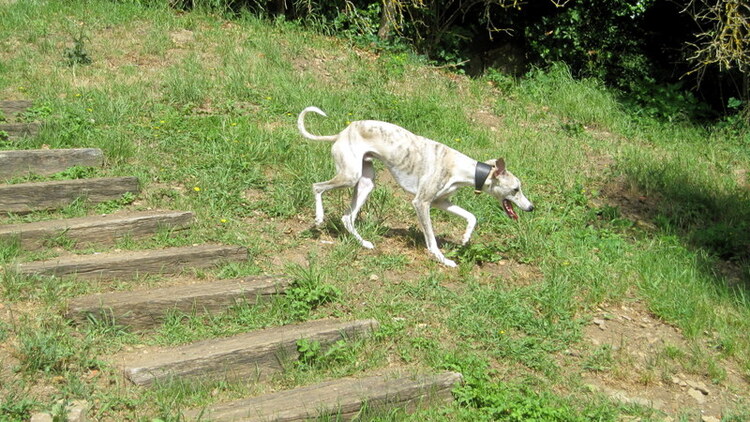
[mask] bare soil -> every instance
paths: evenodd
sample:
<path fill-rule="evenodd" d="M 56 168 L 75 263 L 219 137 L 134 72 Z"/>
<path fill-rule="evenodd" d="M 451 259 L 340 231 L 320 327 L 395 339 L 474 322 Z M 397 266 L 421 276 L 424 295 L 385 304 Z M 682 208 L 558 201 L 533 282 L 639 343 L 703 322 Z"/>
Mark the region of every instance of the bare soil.
<path fill-rule="evenodd" d="M 596 391 L 602 392 L 619 402 L 650 406 L 671 416 L 684 415 L 708 420 L 712 417 L 720 420 L 725 410 L 747 399 L 742 397 L 750 389 L 750 385 L 731 361 L 721 360 L 717 355 L 715 358 L 726 378 L 715 384 L 709 375 L 717 369 L 694 367 L 683 353 L 694 347 L 699 347 L 711 353 L 709 345 L 696 343 L 685 338 L 679 329 L 663 322 L 653 316 L 640 302 L 629 302 L 625 304 L 601 306 L 593 316 L 592 322 L 584 328 L 584 340 L 577 346 L 578 350 L 567 352 L 590 369 L 584 369 L 583 381 Z M 609 350 L 610 360 L 602 363 L 606 370 L 591 370 L 597 359 L 591 356 L 598 350 Z"/>

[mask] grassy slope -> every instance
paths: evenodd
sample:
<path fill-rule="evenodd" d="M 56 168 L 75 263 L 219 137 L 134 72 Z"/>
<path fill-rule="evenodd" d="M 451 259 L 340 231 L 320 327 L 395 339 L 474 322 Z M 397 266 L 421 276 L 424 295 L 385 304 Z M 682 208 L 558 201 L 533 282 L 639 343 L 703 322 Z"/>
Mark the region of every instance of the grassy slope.
<path fill-rule="evenodd" d="M 56 398 L 84 398 L 94 403 L 96 417 L 174 418 L 179 409 L 332 376 L 374 370 L 394 362 L 413 368 L 449 368 L 463 371 L 470 383 L 458 393 L 462 406 L 434 410 L 419 416 L 439 420 L 445 412 L 465 420 L 517 415 L 522 420 L 535 412 L 542 418 L 614 420 L 627 414 L 659 418 L 646 409 L 622 408 L 589 391 L 579 380 L 583 369 L 561 369 L 562 352 L 578 342 L 590 312 L 602 303 L 642 302 L 657 316 L 679 327 L 693 345 L 670 368 L 704 375 L 721 384 L 726 377 L 724 364 L 735 364 L 750 375 L 750 308 L 744 296 L 748 276 L 746 263 L 727 264 L 713 257 L 747 246 L 733 228 L 747 228 L 748 196 L 742 177 L 750 159 L 739 137 L 676 123 L 658 124 L 626 115 L 609 94 L 593 81 L 573 81 L 562 68 L 522 80 L 470 80 L 425 67 L 408 55 L 375 54 L 351 48 L 346 42 L 317 36 L 285 23 L 269 24 L 246 17 L 229 21 L 196 13 L 181 14 L 95 0 L 84 7 L 76 2 L 20 2 L 0 8 L 0 98 L 32 98 L 49 128 L 37 139 L 5 148 L 101 147 L 109 164 L 92 175 L 137 175 L 145 192 L 132 208 L 165 207 L 196 210 L 198 226 L 183 238 L 160 234 L 148 245 L 122 243 L 122 249 L 213 241 L 244 244 L 252 250 L 253 263 L 196 275 L 206 277 L 289 271 L 324 301 L 340 292 L 335 302 L 312 310 L 300 293 L 264 307 L 242 306 L 212 320 L 178 315 L 155 334 L 135 336 L 104 325 L 79 333 L 55 315 L 63 299 L 87 292 L 159 284 L 158 279 L 109 286 L 29 280 L 3 273 L 1 299 L 12 312 L 0 319 L 0 337 L 6 344 L 0 381 L 0 415 L 19 416 L 31 409 L 49 408 Z M 439 231 L 462 266 L 449 272 L 427 258 L 408 203 L 389 183 L 379 188 L 363 212 L 361 233 L 381 247 L 371 254 L 356 247 L 333 217 L 321 235 L 308 230 L 312 214 L 310 184 L 333 174 L 327 146 L 301 140 L 294 126 L 297 111 L 314 104 L 329 112 L 329 119 L 311 117 L 307 126 L 316 133 L 334 133 L 351 120 L 368 118 L 391 121 L 481 159 L 504 157 L 538 210 L 512 223 L 489 198 L 462 191 L 456 201 L 477 215 L 479 223 L 473 246 L 462 250 L 451 244 L 462 231 L 460 222 L 435 212 Z M 332 359 L 292 370 L 269 387 L 224 384 L 203 386 L 170 384 L 145 392 L 122 384 L 100 357 L 139 344 L 175 344 L 293 320 L 329 316 L 378 318 L 385 326 L 376 340 L 340 349 Z M 81 27 L 89 37 L 84 46 L 94 62 L 86 66 L 66 66 L 63 53 Z M 534 269 L 531 281 L 475 264 L 475 260 L 493 261 L 498 258 Z M 11 217 L 8 221 L 88 214 L 121 207 L 115 202 L 94 210 L 82 203 L 57 214 Z M 26 253 L 6 244 L 2 249 L 3 262 L 43 258 L 61 251 Z M 347 203 L 345 193 L 329 195 L 328 216 L 339 216 Z M 282 265 L 292 250 L 304 257 L 304 265 Z M 333 235 L 336 245 L 324 248 L 317 239 Z M 623 195 L 640 199 L 640 207 L 621 200 Z M 741 402 L 727 413 L 742 413 Z"/>

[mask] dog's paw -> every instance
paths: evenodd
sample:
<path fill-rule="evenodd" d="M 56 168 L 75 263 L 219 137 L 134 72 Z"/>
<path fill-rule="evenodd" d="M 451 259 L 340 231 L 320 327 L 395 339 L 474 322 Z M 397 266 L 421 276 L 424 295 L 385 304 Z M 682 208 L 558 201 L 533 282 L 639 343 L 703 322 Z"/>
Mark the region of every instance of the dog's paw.
<path fill-rule="evenodd" d="M 440 263 L 448 267 L 454 268 L 458 266 L 457 265 L 456 262 L 447 258 L 441 254 L 439 255 L 436 254 L 435 256 Z"/>
<path fill-rule="evenodd" d="M 364 240 L 362 240 L 361 245 L 365 248 L 370 249 L 374 249 L 374 244 L 368 241 Z"/>

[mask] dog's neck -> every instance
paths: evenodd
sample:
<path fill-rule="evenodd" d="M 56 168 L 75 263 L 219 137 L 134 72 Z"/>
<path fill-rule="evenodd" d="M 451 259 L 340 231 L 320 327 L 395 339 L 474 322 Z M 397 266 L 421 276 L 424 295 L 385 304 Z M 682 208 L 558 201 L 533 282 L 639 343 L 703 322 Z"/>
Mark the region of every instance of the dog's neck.
<path fill-rule="evenodd" d="M 474 182 L 475 186 L 475 193 L 481 193 L 484 185 L 491 172 L 493 167 L 485 163 L 478 161 L 476 165 Z"/>

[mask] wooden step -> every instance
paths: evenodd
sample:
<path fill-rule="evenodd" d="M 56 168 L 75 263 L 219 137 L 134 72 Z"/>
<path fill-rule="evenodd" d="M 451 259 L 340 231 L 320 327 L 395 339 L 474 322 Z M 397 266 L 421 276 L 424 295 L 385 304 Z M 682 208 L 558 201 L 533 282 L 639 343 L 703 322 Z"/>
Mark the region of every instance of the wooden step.
<path fill-rule="evenodd" d="M 0 225 L 0 239 L 9 240 L 18 239 L 21 248 L 32 249 L 43 247 L 52 239 L 61 236 L 76 242 L 77 247 L 86 246 L 95 244 L 104 245 L 113 245 L 117 240 L 127 237 L 134 239 L 145 238 L 154 235 L 160 228 L 168 228 L 174 230 L 186 229 L 194 220 L 193 212 L 175 211 L 144 211 L 132 213 L 119 213 L 106 215 L 5 225 Z"/>
<path fill-rule="evenodd" d="M 198 246 L 178 247 L 156 250 L 117 253 L 117 252 L 79 256 L 67 256 L 44 261 L 23 263 L 16 266 L 19 274 L 49 276 L 75 276 L 80 279 L 130 279 L 140 275 L 159 274 L 176 274 L 190 268 L 202 268 L 211 267 L 226 263 L 243 261 L 247 259 L 247 248 L 236 246 L 212 245 L 200 245 Z"/>
<path fill-rule="evenodd" d="M 8 123 L 0 124 L 0 140 L 5 139 L 15 140 L 23 138 L 27 138 L 37 136 L 41 128 L 41 124 L 37 122 L 31 122 L 29 123 Z"/>
<path fill-rule="evenodd" d="M 92 318 L 99 321 L 110 321 L 119 326 L 126 326 L 136 330 L 141 330 L 151 328 L 162 323 L 167 313 L 176 310 L 187 314 L 196 313 L 215 313 L 223 311 L 236 304 L 244 302 L 251 304 L 266 300 L 286 290 L 291 285 L 291 280 L 283 276 L 252 276 L 239 279 L 223 280 L 148 290 L 104 293 L 79 297 L 70 301 L 66 317 L 82 325 Z"/>
<path fill-rule="evenodd" d="M 4 116 L 5 115 L 6 119 L 12 119 L 16 117 L 16 115 L 25 111 L 32 106 L 32 101 L 26 100 L 6 100 L 4 101 L 0 101 L 0 110 Z"/>
<path fill-rule="evenodd" d="M 60 209 L 70 204 L 78 198 L 84 198 L 93 203 L 119 199 L 126 193 L 136 194 L 139 192 L 138 181 L 137 177 L 117 177 L 113 178 L 101 178 L 25 183 L 0 186 L 0 213 L 26 213 L 36 211 Z"/>
<path fill-rule="evenodd" d="M 54 149 L 22 150 L 0 151 L 0 180 L 26 176 L 32 174 L 45 176 L 61 172 L 69 168 L 76 166 L 99 167 L 103 165 L 104 160 L 102 150 L 94 148 L 80 148 L 76 149 Z"/>
<path fill-rule="evenodd" d="M 142 353 L 122 358 L 125 378 L 138 385 L 149 385 L 155 382 L 176 379 L 241 379 L 251 381 L 256 381 L 283 370 L 285 366 L 298 358 L 297 341 L 303 339 L 319 342 L 323 351 L 329 345 L 343 339 L 365 337 L 378 328 L 378 322 L 372 319 L 344 322 L 333 320 L 320 320 L 285 326 L 264 329 L 220 339 L 212 339 L 173 348 L 160 348 L 145 354 Z"/>
<path fill-rule="evenodd" d="M 358 417 L 361 411 L 384 411 L 397 408 L 413 411 L 418 408 L 452 401 L 452 389 L 462 382 L 462 375 L 455 372 L 444 372 L 436 374 L 415 376 L 400 376 L 394 373 L 360 378 L 345 378 L 246 399 L 239 400 L 210 407 L 186 412 L 184 416 L 187 421 L 199 420 L 217 422 L 242 421 L 285 422 L 314 420 L 318 418 L 331 418 L 335 420 L 350 420 Z"/>

